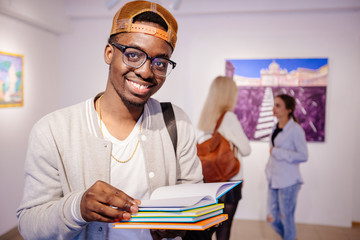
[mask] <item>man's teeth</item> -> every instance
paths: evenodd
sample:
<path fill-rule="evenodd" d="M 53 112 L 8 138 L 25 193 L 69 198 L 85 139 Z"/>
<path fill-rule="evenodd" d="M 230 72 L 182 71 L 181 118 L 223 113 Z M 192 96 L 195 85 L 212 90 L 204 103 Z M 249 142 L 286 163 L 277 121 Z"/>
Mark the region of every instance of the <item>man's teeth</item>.
<path fill-rule="evenodd" d="M 132 85 L 137 88 L 141 90 L 147 89 L 148 87 L 149 86 L 143 85 L 141 85 L 137 83 L 130 81 L 129 81 L 131 85 Z"/>

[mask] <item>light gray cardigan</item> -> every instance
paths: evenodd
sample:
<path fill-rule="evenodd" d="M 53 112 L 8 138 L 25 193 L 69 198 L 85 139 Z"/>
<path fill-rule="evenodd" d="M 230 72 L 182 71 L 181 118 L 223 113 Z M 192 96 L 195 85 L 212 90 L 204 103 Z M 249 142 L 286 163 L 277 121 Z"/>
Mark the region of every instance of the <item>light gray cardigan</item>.
<path fill-rule="evenodd" d="M 71 214 L 72 201 L 77 198 L 76 210 L 80 215 L 80 202 L 82 194 L 99 179 L 108 183 L 110 179 L 110 168 L 112 144 L 102 138 L 97 120 L 97 114 L 94 107 L 94 98 L 93 98 L 79 104 L 53 112 L 44 117 L 36 123 L 31 131 L 25 165 L 25 183 L 23 199 L 17 213 L 19 229 L 22 235 L 26 239 L 106 239 L 108 223 L 92 222 L 81 226 L 74 221 Z M 150 99 L 145 106 L 143 129 L 139 137 L 140 145 L 144 153 L 146 161 L 146 176 L 150 192 L 161 186 L 185 183 L 195 183 L 202 182 L 202 175 L 201 164 L 196 154 L 196 143 L 194 129 L 187 115 L 179 108 L 173 105 L 175 114 L 178 133 L 177 154 L 176 160 L 171 140 L 164 122 L 160 105 L 158 101 Z"/>

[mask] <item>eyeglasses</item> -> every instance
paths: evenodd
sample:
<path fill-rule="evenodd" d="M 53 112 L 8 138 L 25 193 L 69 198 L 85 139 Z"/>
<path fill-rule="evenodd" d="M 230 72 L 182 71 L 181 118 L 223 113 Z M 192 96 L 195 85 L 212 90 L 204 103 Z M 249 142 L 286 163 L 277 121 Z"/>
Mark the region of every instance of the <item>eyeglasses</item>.
<path fill-rule="evenodd" d="M 149 57 L 147 53 L 137 48 L 123 45 L 115 42 L 111 43 L 111 45 L 112 45 L 118 49 L 123 53 L 123 62 L 127 65 L 134 68 L 139 68 L 145 63 L 147 59 L 149 59 L 151 63 L 151 69 L 154 74 L 161 77 L 165 77 L 169 75 L 176 65 L 176 63 L 168 59 L 159 57 Z"/>

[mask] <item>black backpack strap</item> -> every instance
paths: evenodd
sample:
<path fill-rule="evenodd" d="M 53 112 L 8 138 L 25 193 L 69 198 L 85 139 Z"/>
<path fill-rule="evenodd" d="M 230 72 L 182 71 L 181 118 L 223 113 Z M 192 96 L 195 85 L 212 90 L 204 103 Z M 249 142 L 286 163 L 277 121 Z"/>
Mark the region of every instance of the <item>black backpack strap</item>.
<path fill-rule="evenodd" d="M 176 157 L 177 141 L 177 130 L 175 117 L 171 102 L 161 102 L 161 106 L 163 114 L 163 117 L 168 131 L 173 144 L 174 151 Z"/>

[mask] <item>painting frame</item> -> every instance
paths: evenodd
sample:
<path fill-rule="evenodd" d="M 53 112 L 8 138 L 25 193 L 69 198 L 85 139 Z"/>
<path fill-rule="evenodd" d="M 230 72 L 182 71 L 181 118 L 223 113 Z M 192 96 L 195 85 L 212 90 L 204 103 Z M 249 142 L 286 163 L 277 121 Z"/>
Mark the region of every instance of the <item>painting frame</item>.
<path fill-rule="evenodd" d="M 24 55 L 0 51 L 0 108 L 17 107 L 22 107 L 24 104 Z"/>

